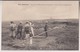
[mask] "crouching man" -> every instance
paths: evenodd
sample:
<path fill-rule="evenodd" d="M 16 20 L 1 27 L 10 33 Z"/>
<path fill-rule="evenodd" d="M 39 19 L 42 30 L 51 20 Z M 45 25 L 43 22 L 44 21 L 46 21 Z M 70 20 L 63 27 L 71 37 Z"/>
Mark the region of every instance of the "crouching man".
<path fill-rule="evenodd" d="M 10 23 L 10 36 L 13 38 L 15 38 L 16 32 L 16 25 L 12 20 Z"/>

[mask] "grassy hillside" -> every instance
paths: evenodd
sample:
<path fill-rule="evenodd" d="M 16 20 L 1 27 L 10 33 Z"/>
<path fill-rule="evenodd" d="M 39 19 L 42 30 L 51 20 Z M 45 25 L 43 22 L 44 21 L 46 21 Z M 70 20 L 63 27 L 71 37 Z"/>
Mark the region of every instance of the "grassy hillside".
<path fill-rule="evenodd" d="M 78 19 L 74 19 L 76 20 L 72 19 L 63 20 L 55 19 L 56 20 L 52 19 L 47 19 L 48 23 L 48 30 L 52 29 L 54 30 L 48 32 L 48 36 L 49 37 L 45 38 L 45 33 L 39 36 L 37 35 L 39 34 L 43 32 L 44 32 L 44 28 L 45 22 L 47 20 L 36 20 L 38 21 L 34 20 L 36 21 L 31 21 L 34 25 L 35 38 L 34 36 L 33 40 L 33 45 L 31 46 L 29 46 L 29 40 L 23 40 L 13 39 L 10 37 L 9 36 L 9 32 L 10 32 L 8 28 L 9 28 L 9 22 L 2 22 L 2 50 L 78 50 L 79 44 L 79 26 Z M 13 45 L 17 44 L 15 45 L 22 45 L 20 47 L 18 46 L 13 46 Z M 20 23 L 18 22 L 20 21 L 15 21 L 16 24 Z M 22 22 L 24 23 L 27 21 L 25 20 Z M 57 29 L 53 29 L 54 28 L 55 28 Z M 57 27 L 59 28 L 56 28 Z"/>

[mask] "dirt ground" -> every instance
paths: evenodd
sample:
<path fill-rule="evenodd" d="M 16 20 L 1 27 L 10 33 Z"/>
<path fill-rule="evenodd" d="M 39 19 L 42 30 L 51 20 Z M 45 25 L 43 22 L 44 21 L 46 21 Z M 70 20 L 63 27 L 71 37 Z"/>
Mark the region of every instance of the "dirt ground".
<path fill-rule="evenodd" d="M 78 31 L 79 27 L 77 23 L 77 25 L 73 24 L 67 24 L 69 25 L 63 24 L 58 24 L 52 27 L 49 27 L 49 29 L 53 29 L 53 30 L 48 32 L 48 36 L 46 39 L 45 34 L 43 34 L 39 36 L 38 34 L 44 31 L 44 29 L 43 28 L 35 29 L 34 27 L 35 36 L 33 38 L 33 43 L 31 46 L 29 43 L 29 39 L 24 40 L 16 39 L 12 39 L 9 35 L 9 29 L 5 27 L 7 27 L 7 26 L 2 28 L 2 50 L 78 50 L 79 44 L 78 45 L 79 41 L 79 31 L 78 33 L 79 29 Z"/>

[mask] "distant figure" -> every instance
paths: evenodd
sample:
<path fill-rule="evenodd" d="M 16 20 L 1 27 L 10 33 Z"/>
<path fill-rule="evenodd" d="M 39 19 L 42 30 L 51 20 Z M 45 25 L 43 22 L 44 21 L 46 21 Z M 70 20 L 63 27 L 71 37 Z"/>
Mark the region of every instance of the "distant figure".
<path fill-rule="evenodd" d="M 10 36 L 13 38 L 15 38 L 16 29 L 16 25 L 12 20 L 10 23 Z"/>
<path fill-rule="evenodd" d="M 46 36 L 47 37 L 48 37 L 48 33 L 47 32 L 48 28 L 47 21 L 44 28 L 44 29 Z"/>
<path fill-rule="evenodd" d="M 23 26 L 21 22 L 20 22 L 17 28 L 16 38 L 17 36 L 17 38 L 22 39 L 23 36 L 22 35 Z"/>

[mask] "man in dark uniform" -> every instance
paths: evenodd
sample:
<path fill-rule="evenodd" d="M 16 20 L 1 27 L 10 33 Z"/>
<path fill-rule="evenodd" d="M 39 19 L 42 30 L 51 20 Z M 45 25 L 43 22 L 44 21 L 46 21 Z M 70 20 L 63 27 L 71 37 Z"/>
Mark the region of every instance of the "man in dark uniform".
<path fill-rule="evenodd" d="M 30 32 L 30 26 L 29 22 L 26 22 L 24 26 L 24 28 L 25 38 L 29 38 Z"/>
<path fill-rule="evenodd" d="M 44 28 L 44 29 L 46 36 L 47 37 L 48 37 L 48 33 L 47 32 L 48 28 L 47 21 Z"/>
<path fill-rule="evenodd" d="M 17 35 L 16 33 L 17 38 L 22 39 L 22 34 L 23 26 L 21 22 L 20 22 L 17 28 Z"/>

